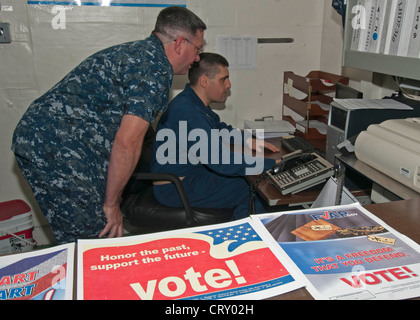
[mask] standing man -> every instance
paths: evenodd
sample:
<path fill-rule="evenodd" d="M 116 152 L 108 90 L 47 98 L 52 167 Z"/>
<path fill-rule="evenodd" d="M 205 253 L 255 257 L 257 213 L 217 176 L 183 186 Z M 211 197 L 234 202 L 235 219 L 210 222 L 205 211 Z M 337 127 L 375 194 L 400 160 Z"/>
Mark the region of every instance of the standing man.
<path fill-rule="evenodd" d="M 174 74 L 186 74 L 192 63 L 199 60 L 199 55 L 202 50 L 205 23 L 191 11 L 182 7 L 174 6 L 163 9 L 158 15 L 154 31 L 148 38 L 111 47 L 95 54 L 85 60 L 45 94 L 33 102 L 21 119 L 14 132 L 12 149 L 15 153 L 18 165 L 33 191 L 39 205 L 51 226 L 58 243 L 73 242 L 80 238 L 117 237 L 123 235 L 123 218 L 120 210 L 121 194 L 139 159 L 146 131 L 159 112 L 167 108 L 170 89 Z"/>
<path fill-rule="evenodd" d="M 169 172 L 176 175 L 181 179 L 190 203 L 193 207 L 210 208 L 226 208 L 233 209 L 233 220 L 247 217 L 250 197 L 249 186 L 245 179 L 247 168 L 251 168 L 255 164 L 245 160 L 246 155 L 240 155 L 243 160 L 234 162 L 235 154 L 222 142 L 223 136 L 216 140 L 211 139 L 213 131 L 239 134 L 242 143 L 244 139 L 240 131 L 221 121 L 219 117 L 210 107 L 210 103 L 224 103 L 231 86 L 229 78 L 228 61 L 221 55 L 214 53 L 201 53 L 199 61 L 195 62 L 189 71 L 189 81 L 184 90 L 171 101 L 168 111 L 163 114 L 159 122 L 154 147 L 155 151 L 151 171 L 156 172 Z M 155 182 L 154 193 L 158 201 L 165 205 L 174 206 L 183 206 L 172 182 Z M 266 142 L 257 144 L 255 139 L 249 138 L 247 142 L 254 150 L 263 147 L 275 152 L 281 151 L 275 146 Z M 185 138 L 192 135 L 203 133 L 201 137 L 207 137 L 204 148 L 198 153 L 196 149 L 196 141 Z M 275 165 L 276 161 L 272 159 L 261 159 L 263 165 L 261 169 L 265 171 L 270 169 Z M 265 212 L 265 208 L 256 197 L 255 207 L 257 213 Z M 165 133 L 174 133 L 176 143 L 165 139 Z M 230 154 L 230 162 L 223 161 L 223 155 Z M 185 136 L 180 133 L 185 129 Z"/>

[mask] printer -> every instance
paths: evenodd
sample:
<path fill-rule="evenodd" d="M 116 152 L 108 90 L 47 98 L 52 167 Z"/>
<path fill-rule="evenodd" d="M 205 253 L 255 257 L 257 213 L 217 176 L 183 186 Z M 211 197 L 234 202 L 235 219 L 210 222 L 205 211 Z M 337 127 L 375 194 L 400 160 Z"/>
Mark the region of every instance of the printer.
<path fill-rule="evenodd" d="M 400 119 L 420 117 L 420 104 L 405 100 L 396 100 L 412 108 L 410 109 L 396 109 L 370 108 L 366 106 L 362 108 L 349 108 L 348 106 L 359 100 L 363 104 L 366 100 L 369 104 L 369 100 L 353 99 L 349 99 L 350 102 L 345 104 L 346 99 L 341 99 L 340 103 L 336 100 L 331 103 L 327 129 L 327 135 L 326 158 L 330 163 L 334 163 L 335 154 L 339 153 L 337 145 L 359 134 L 362 130 L 366 130 L 370 124 L 377 124 L 390 119 Z M 395 99 L 385 99 L 382 101 L 392 101 Z"/>
<path fill-rule="evenodd" d="M 387 120 L 379 124 L 373 124 L 368 127 L 366 131 L 362 131 L 358 136 L 355 143 L 355 155 L 361 161 L 405 185 L 415 191 L 420 193 L 420 118 L 409 118 L 405 119 L 397 119 Z"/>

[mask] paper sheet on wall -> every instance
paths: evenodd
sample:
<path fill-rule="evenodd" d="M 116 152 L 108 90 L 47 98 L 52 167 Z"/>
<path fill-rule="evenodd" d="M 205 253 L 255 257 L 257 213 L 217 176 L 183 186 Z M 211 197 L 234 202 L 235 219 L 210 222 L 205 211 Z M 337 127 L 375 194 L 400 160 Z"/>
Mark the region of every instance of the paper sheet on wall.
<path fill-rule="evenodd" d="M 228 36 L 218 35 L 216 39 L 217 52 L 222 55 L 228 60 L 230 69 L 257 69 L 258 66 L 257 61 L 257 44 L 258 40 L 257 36 Z"/>

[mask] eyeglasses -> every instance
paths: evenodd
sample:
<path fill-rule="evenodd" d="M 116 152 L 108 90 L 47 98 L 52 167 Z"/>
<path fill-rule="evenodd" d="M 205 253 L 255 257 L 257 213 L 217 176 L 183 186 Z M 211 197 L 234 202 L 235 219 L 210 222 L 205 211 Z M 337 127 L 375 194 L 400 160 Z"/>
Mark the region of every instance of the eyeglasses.
<path fill-rule="evenodd" d="M 203 53 L 203 48 L 201 48 L 197 46 L 188 39 L 187 38 L 183 38 L 196 49 L 196 54 L 199 55 L 202 53 Z"/>

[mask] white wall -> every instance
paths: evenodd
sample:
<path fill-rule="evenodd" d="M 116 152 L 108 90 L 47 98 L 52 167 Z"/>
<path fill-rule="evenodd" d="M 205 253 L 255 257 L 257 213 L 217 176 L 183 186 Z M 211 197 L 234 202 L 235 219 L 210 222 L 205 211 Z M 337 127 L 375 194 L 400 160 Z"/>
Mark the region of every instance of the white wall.
<path fill-rule="evenodd" d="M 318 69 L 320 65 L 321 42 L 323 22 L 323 5 L 321 1 L 259 0 L 261 1 L 243 0 L 230 1 L 219 0 L 207 2 L 210 4 L 206 15 L 209 28 L 207 35 L 209 42 L 208 50 L 215 50 L 215 37 L 219 34 L 248 35 L 246 34 L 256 35 L 261 38 L 293 38 L 294 42 L 290 44 L 258 44 L 258 70 L 237 70 L 231 72 L 232 87 L 231 96 L 226 103 L 226 108 L 219 112 L 224 120 L 242 128 L 244 119 L 252 119 L 272 115 L 277 119 L 281 118 L 282 85 L 284 71 L 293 71 L 297 73 L 306 75 L 310 70 Z M 224 4 L 223 14 L 219 11 Z"/>
<path fill-rule="evenodd" d="M 13 42 L 9 44 L 0 44 L 0 131 L 1 135 L 0 144 L 0 202 L 18 198 L 27 201 L 36 213 L 36 227 L 35 236 L 39 243 L 49 243 L 49 239 L 38 226 L 46 224 L 28 186 L 17 170 L 13 154 L 10 150 L 11 139 L 14 128 L 31 101 L 46 91 L 87 56 L 101 49 L 117 43 L 144 38 L 149 35 L 154 25 L 159 8 L 87 7 L 67 7 L 63 16 L 52 6 L 28 5 L 26 0 L 1 0 L 1 6 L 13 11 L 0 11 L 0 21 L 10 23 Z M 305 76 L 310 70 L 323 70 L 337 73 L 341 72 L 341 17 L 332 9 L 330 0 L 187 0 L 187 6 L 201 17 L 207 24 L 205 51 L 216 51 L 216 35 L 256 35 L 261 38 L 293 38 L 295 42 L 288 44 L 258 44 L 258 70 L 231 70 L 232 90 L 226 104 L 214 106 L 224 121 L 238 127 L 243 127 L 243 120 L 272 115 L 277 119 L 281 118 L 283 71 L 292 71 Z M 173 86 L 174 94 L 185 87 L 186 77 L 177 76 Z M 56 26 L 64 23 L 65 14 L 65 29 L 54 29 L 52 22 Z"/>

